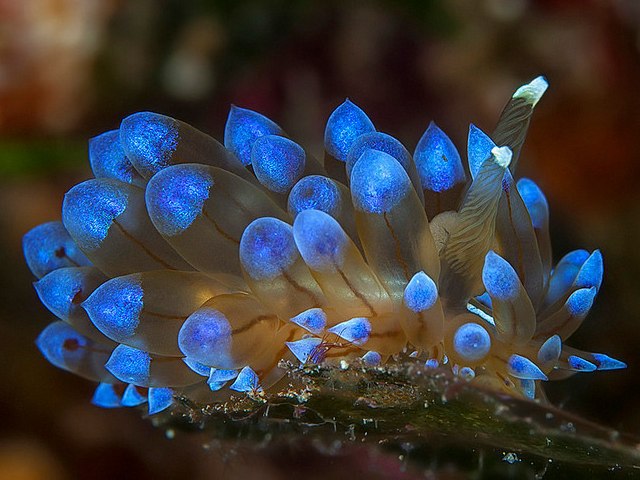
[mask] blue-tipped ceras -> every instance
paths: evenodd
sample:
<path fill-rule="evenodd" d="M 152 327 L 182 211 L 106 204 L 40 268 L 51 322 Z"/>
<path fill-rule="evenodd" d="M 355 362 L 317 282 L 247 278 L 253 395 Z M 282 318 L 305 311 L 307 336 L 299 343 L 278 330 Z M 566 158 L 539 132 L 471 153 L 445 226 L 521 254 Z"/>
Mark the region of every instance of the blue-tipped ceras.
<path fill-rule="evenodd" d="M 179 120 L 146 111 L 125 118 L 119 128 L 90 140 L 90 161 L 95 177 L 72 188 L 64 197 L 61 221 L 38 225 L 23 237 L 24 256 L 36 278 L 36 294 L 60 320 L 47 326 L 36 340 L 41 352 L 52 364 L 99 383 L 92 403 L 105 407 L 148 405 L 150 414 L 167 409 L 176 393 L 207 403 L 230 394 L 266 392 L 284 376 L 279 360 L 314 363 L 357 359 L 371 366 L 417 357 L 429 368 L 448 368 L 470 382 L 519 396 L 545 398 L 539 383 L 575 372 L 624 368 L 626 364 L 603 354 L 580 351 L 563 343 L 583 322 L 602 283 L 603 268 L 601 252 L 571 251 L 552 268 L 547 199 L 532 179 L 515 179 L 515 170 L 532 112 L 548 85 L 542 76 L 515 91 L 491 136 L 470 125 L 466 167 L 451 139 L 432 121 L 412 155 L 398 140 L 377 130 L 365 112 L 348 99 L 329 116 L 324 137 L 326 155 L 321 161 L 292 140 L 276 123 L 253 111 L 232 106 L 222 144 Z"/>

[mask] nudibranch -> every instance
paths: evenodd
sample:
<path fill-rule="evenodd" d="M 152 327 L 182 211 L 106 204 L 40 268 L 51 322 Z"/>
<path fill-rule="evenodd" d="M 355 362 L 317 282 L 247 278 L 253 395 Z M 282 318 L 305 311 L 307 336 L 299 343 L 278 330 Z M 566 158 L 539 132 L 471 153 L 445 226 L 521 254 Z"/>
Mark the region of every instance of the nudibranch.
<path fill-rule="evenodd" d="M 98 383 L 92 402 L 103 407 L 136 406 L 147 402 L 151 414 L 167 409 L 178 394 L 205 404 L 227 396 L 265 393 L 284 377 L 281 360 L 306 364 L 353 361 L 372 367 L 411 359 L 429 369 L 446 369 L 474 384 L 526 398 L 545 398 L 541 383 L 582 372 L 623 368 L 627 365 L 604 354 L 581 351 L 564 344 L 586 318 L 603 279 L 601 251 L 572 250 L 552 266 L 547 199 L 532 179 L 515 179 L 515 170 L 533 111 L 548 85 L 542 76 L 515 90 L 491 135 L 470 124 L 466 166 L 450 138 L 432 121 L 412 154 L 394 137 L 378 131 L 366 113 L 348 99 L 330 114 L 324 135 L 325 152 L 323 162 L 288 137 L 280 126 L 253 110 L 231 107 L 222 144 L 185 123 L 156 113 L 142 112 L 126 117 L 119 127 L 89 141 L 89 158 L 94 177 L 75 186 L 63 197 L 62 219 L 35 227 L 23 237 L 24 253 L 42 303 L 60 319 L 45 328 L 36 341 L 41 352 L 52 364 Z"/>

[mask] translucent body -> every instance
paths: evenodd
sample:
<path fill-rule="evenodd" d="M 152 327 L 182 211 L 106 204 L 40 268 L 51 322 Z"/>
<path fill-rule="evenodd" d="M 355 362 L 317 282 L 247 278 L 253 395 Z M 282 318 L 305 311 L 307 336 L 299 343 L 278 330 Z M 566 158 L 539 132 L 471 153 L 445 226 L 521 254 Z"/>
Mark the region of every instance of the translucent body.
<path fill-rule="evenodd" d="M 527 398 L 543 397 L 540 382 L 564 378 L 575 373 L 624 368 L 625 363 L 601 353 L 582 352 L 565 344 L 588 314 L 605 273 L 600 251 L 575 250 L 551 267 L 548 205 L 540 188 L 527 178 L 516 181 L 515 168 L 532 113 L 547 84 L 541 77 L 518 89 L 509 101 L 491 138 L 472 124 L 469 130 L 467 156 L 471 178 L 467 179 L 457 147 L 434 123 L 430 125 L 411 156 L 401 143 L 376 129 L 363 110 L 347 100 L 330 115 L 325 131 L 325 165 L 287 137 L 276 123 L 254 111 L 232 106 L 225 130 L 225 146 L 183 122 L 147 111 L 126 117 L 119 128 L 92 139 L 90 160 L 96 177 L 69 190 L 63 205 L 63 222 L 50 222 L 29 231 L 22 242 L 27 263 L 37 278 L 36 289 L 43 303 L 62 320 L 47 327 L 36 342 L 50 363 L 99 383 L 92 402 L 106 408 L 147 404 L 151 414 L 170 408 L 175 394 L 203 404 L 229 400 L 231 395 L 260 394 L 283 378 L 280 360 L 305 363 L 355 361 L 368 368 L 395 361 L 416 363 L 418 369 L 447 369 L 470 383 Z"/>

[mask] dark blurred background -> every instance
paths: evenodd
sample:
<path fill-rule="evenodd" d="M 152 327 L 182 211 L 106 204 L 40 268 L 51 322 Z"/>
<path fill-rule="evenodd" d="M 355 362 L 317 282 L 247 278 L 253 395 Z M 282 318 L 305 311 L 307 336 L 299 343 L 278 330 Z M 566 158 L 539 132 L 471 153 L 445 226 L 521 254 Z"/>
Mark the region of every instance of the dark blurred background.
<path fill-rule="evenodd" d="M 536 180 L 547 193 L 552 213 L 552 233 L 556 259 L 573 248 L 602 248 L 605 260 L 605 282 L 591 315 L 570 343 L 578 348 L 606 352 L 629 363 L 625 371 L 578 375 L 548 388 L 553 403 L 612 428 L 640 434 L 639 373 L 640 210 L 638 180 L 640 163 L 640 3 L 635 0 L 458 0 L 334 1 L 0 0 L 0 359 L 0 479 L 117 478 L 286 478 L 300 469 L 287 458 L 245 458 L 213 444 L 204 450 L 197 435 L 178 434 L 172 441 L 133 411 L 104 411 L 88 405 L 92 386 L 45 363 L 32 341 L 52 317 L 37 300 L 21 251 L 21 235 L 38 223 L 59 218 L 63 192 L 90 175 L 86 156 L 87 138 L 118 126 L 121 118 L 137 110 L 152 110 L 180 118 L 220 139 L 230 102 L 257 110 L 279 122 L 293 138 L 319 152 L 324 124 L 330 112 L 347 96 L 368 112 L 378 129 L 396 135 L 412 149 L 431 119 L 447 131 L 466 159 L 466 137 L 469 121 L 490 132 L 503 106 L 516 87 L 543 73 L 552 85 L 537 108 L 519 172 Z M 397 459 L 374 459 L 358 454 L 369 479 L 397 469 Z M 305 478 L 345 478 L 338 460 L 305 469 Z M 312 453 L 305 460 L 315 466 Z"/>

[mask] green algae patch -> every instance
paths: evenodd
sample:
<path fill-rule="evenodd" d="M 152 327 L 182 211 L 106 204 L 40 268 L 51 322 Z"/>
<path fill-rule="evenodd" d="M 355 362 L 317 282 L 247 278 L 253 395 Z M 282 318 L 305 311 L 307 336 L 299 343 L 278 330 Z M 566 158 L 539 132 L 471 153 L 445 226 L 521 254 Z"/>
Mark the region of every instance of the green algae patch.
<path fill-rule="evenodd" d="M 180 399 L 174 409 L 154 419 L 158 426 L 168 429 L 199 431 L 212 440 L 233 440 L 251 448 L 269 448 L 275 445 L 308 441 L 347 448 L 352 444 L 365 444 L 401 454 L 412 465 L 427 465 L 445 458 L 462 470 L 519 468 L 541 478 L 553 478 L 553 473 L 601 475 L 632 478 L 640 474 L 640 452 L 636 440 L 615 430 L 603 427 L 546 404 L 516 398 L 476 387 L 443 371 L 425 369 L 419 362 L 408 362 L 380 367 L 367 367 L 358 362 L 350 363 L 342 362 L 338 365 L 299 367 L 284 363 L 280 365 L 287 369 L 287 378 L 267 393 L 263 392 L 234 396 L 224 402 L 208 405 L 198 405 L 184 398 Z"/>

